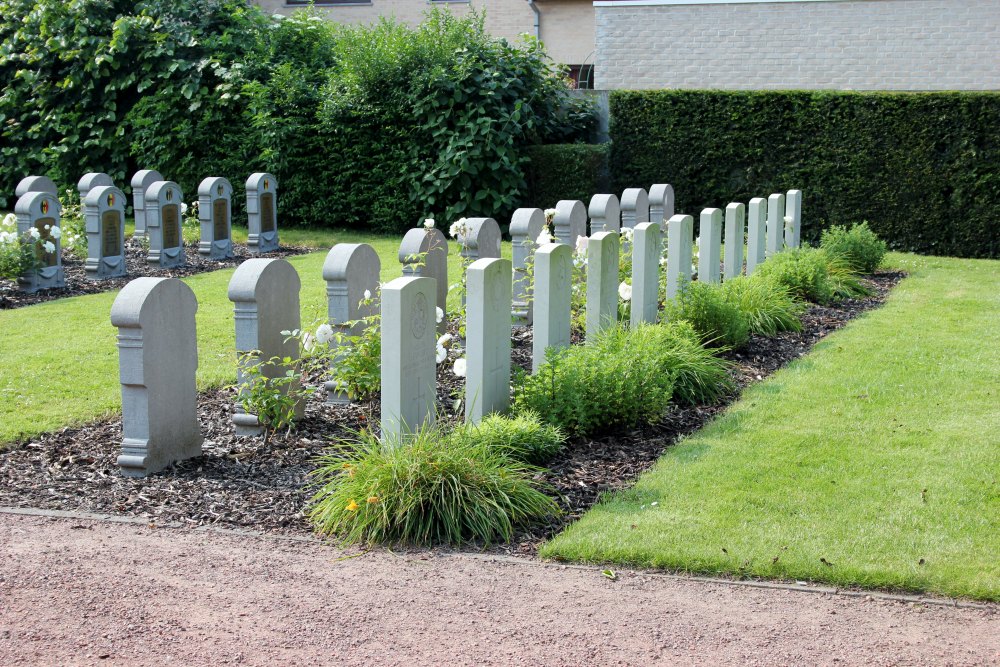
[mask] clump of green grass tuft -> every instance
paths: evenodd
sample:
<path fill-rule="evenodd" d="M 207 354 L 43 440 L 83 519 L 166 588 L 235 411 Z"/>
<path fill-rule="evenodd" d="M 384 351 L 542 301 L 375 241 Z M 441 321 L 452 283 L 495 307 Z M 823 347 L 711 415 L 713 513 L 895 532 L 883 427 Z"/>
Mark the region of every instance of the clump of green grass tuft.
<path fill-rule="evenodd" d="M 878 268 L 887 252 L 887 244 L 870 229 L 866 221 L 859 224 L 855 224 L 848 228 L 844 226 L 835 226 L 823 231 L 821 238 L 821 248 L 834 258 L 839 258 L 846 262 L 852 271 L 871 274 Z"/>
<path fill-rule="evenodd" d="M 788 287 L 768 278 L 754 276 L 740 276 L 727 280 L 723 285 L 722 290 L 727 301 L 739 309 L 747 319 L 750 333 L 770 336 L 781 331 L 802 331 L 800 316 L 806 308 L 805 304 L 795 299 Z"/>
<path fill-rule="evenodd" d="M 677 403 L 689 405 L 700 404 L 712 404 L 735 389 L 735 385 L 729 373 L 730 364 L 719 357 L 715 351 L 701 344 L 700 336 L 689 322 L 681 320 L 649 327 L 648 333 L 660 359 L 660 367 L 674 374 L 673 398 Z"/>
<path fill-rule="evenodd" d="M 753 276 L 759 279 L 770 279 L 788 289 L 794 297 L 820 304 L 827 304 L 834 300 L 834 290 L 830 280 L 828 257 L 821 249 L 804 247 L 783 251 L 769 258 L 757 268 Z"/>
<path fill-rule="evenodd" d="M 847 261 L 839 257 L 831 255 L 824 250 L 827 258 L 828 279 L 835 299 L 853 298 L 870 295 L 871 291 L 862 284 L 857 273 Z"/>
<path fill-rule="evenodd" d="M 686 285 L 675 298 L 668 301 L 665 307 L 663 316 L 666 321 L 684 320 L 690 323 L 702 338 L 703 342 L 708 345 L 736 348 L 745 345 L 749 338 L 749 324 L 747 318 L 739 308 L 727 300 L 719 285 L 699 282 L 691 282 Z"/>
<path fill-rule="evenodd" d="M 562 447 L 566 438 L 564 433 L 556 426 L 543 423 L 536 412 L 529 409 L 515 416 L 489 415 L 478 424 L 467 424 L 451 433 L 451 438 L 463 438 L 495 452 L 499 452 L 515 460 L 533 464 L 542 464 L 551 459 Z"/>

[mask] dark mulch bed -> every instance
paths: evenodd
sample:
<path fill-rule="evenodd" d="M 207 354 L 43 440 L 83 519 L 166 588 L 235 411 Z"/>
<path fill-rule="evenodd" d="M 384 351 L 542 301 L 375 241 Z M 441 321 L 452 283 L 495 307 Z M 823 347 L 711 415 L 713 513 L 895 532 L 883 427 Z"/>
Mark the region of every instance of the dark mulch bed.
<path fill-rule="evenodd" d="M 303 533 L 310 531 L 303 512 L 310 492 L 304 486 L 314 458 L 327 448 L 331 439 L 344 438 L 378 420 L 378 404 L 327 406 L 322 388 L 309 401 L 305 416 L 294 432 L 277 434 L 266 447 L 260 438 L 237 438 L 231 422 L 233 395 L 231 390 L 213 390 L 199 396 L 199 414 L 205 441 L 202 456 L 175 465 L 147 479 L 122 478 L 115 464 L 121 441 L 121 420 L 104 421 L 50 433 L 0 454 L 0 505 L 111 513 L 146 518 L 153 522 L 228 526 L 280 532 Z M 546 525 L 535 526 L 519 534 L 512 544 L 496 547 L 499 551 L 531 555 L 540 542 L 592 507 L 602 492 L 629 487 L 678 437 L 695 431 L 735 399 L 735 395 L 719 406 L 673 407 L 658 423 L 590 439 L 576 438 L 551 463 L 544 479 L 558 491 L 563 514 Z M 804 331 L 767 338 L 755 336 L 740 353 L 729 353 L 735 380 L 741 388 L 763 378 L 810 349 L 820 339 L 862 313 L 881 304 L 902 273 L 880 273 L 864 281 L 876 292 L 871 297 L 844 301 L 835 307 L 812 306 L 803 318 Z M 453 375 L 450 360 L 439 366 L 439 403 L 449 419 L 463 408 L 454 402 L 462 393 L 462 381 Z M 530 332 L 519 328 L 513 335 L 515 363 L 526 368 L 530 363 Z"/>
<path fill-rule="evenodd" d="M 63 298 L 119 290 L 132 279 L 139 277 L 172 277 L 179 278 L 210 271 L 236 266 L 248 259 L 261 256 L 271 258 L 284 257 L 310 252 L 316 249 L 283 245 L 278 251 L 261 255 L 250 254 L 246 245 L 234 244 L 233 249 L 235 257 L 227 260 L 212 260 L 198 253 L 197 245 L 185 245 L 186 264 L 182 267 L 162 269 L 149 264 L 146 259 L 147 253 L 138 242 L 130 238 L 125 241 L 125 256 L 128 273 L 125 277 L 98 281 L 87 279 L 84 261 L 67 252 L 63 254 L 63 265 L 66 281 L 66 288 L 40 290 L 30 294 L 21 291 L 14 282 L 0 279 L 0 310 L 17 308 Z"/>

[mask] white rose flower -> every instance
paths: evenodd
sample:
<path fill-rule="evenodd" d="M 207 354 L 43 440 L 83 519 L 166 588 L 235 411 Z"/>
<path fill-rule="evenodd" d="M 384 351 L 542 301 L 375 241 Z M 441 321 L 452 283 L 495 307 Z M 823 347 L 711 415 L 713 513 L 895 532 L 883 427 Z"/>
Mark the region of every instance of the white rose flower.
<path fill-rule="evenodd" d="M 428 229 L 433 229 L 435 226 L 435 220 L 432 218 L 428 218 L 424 220 L 423 225 L 424 228 L 430 230 Z"/>
<path fill-rule="evenodd" d="M 307 351 L 311 352 L 315 348 L 316 340 L 312 334 L 306 332 L 303 335 L 302 343 L 303 341 L 303 348 Z"/>
<path fill-rule="evenodd" d="M 554 217 L 557 213 L 557 209 L 553 208 L 548 208 L 550 209 L 545 209 L 544 214 L 546 218 L 550 218 Z"/>
<path fill-rule="evenodd" d="M 56 226 L 50 230 L 50 235 L 57 240 L 61 238 L 62 234 L 60 227 Z"/>
<path fill-rule="evenodd" d="M 43 243 L 43 247 L 47 253 L 51 253 L 55 251 L 55 245 L 50 241 L 46 241 Z"/>
<path fill-rule="evenodd" d="M 627 283 L 623 281 L 619 284 L 618 292 L 621 299 L 625 301 L 630 301 L 632 297 L 632 287 Z"/>
<path fill-rule="evenodd" d="M 467 219 L 463 217 L 453 223 L 449 229 L 449 235 L 454 238 L 461 240 L 466 235 L 468 231 Z"/>
<path fill-rule="evenodd" d="M 185 203 L 181 203 L 181 211 L 182 215 L 186 215 L 188 211 L 188 205 Z"/>
<path fill-rule="evenodd" d="M 12 213 L 8 213 L 8 214 L 4 216 L 2 225 L 9 227 L 13 227 L 16 223 L 16 215 Z"/>
<path fill-rule="evenodd" d="M 661 257 L 659 261 L 660 266 L 666 266 L 667 264 L 667 258 L 665 257 Z"/>
<path fill-rule="evenodd" d="M 34 227 L 30 228 L 29 233 L 32 238 L 32 239 L 37 240 L 41 238 L 41 235 L 38 229 Z"/>
<path fill-rule="evenodd" d="M 0 232 L 0 244 L 8 244 L 12 242 L 11 238 L 11 234 L 8 232 Z"/>
<path fill-rule="evenodd" d="M 547 229 L 545 229 L 537 236 L 535 243 L 540 246 L 552 243 L 554 239 Z"/>
<path fill-rule="evenodd" d="M 623 227 L 620 231 L 621 236 L 628 242 L 632 242 L 634 235 L 634 229 L 627 227 Z"/>
<path fill-rule="evenodd" d="M 467 359 L 463 357 L 456 360 L 453 367 L 453 371 L 456 376 L 461 377 L 465 377 L 467 370 Z"/>
<path fill-rule="evenodd" d="M 364 299 L 368 300 L 372 298 L 372 294 L 370 290 L 366 289 L 363 295 Z"/>
<path fill-rule="evenodd" d="M 437 323 L 441 323 L 443 321 L 444 317 L 444 312 L 440 307 L 436 307 L 436 321 Z"/>
<path fill-rule="evenodd" d="M 582 235 L 577 238 L 576 245 L 575 249 L 578 254 L 583 254 L 587 251 L 589 243 L 589 237 Z"/>
<path fill-rule="evenodd" d="M 447 351 L 445 347 L 439 344 L 438 344 L 436 348 L 436 362 L 439 364 L 447 359 Z"/>
<path fill-rule="evenodd" d="M 446 333 L 439 337 L 436 345 L 447 348 L 450 344 L 452 342 L 453 338 L 451 334 Z"/>
<path fill-rule="evenodd" d="M 317 328 L 316 335 L 316 339 L 320 344 L 325 345 L 329 344 L 334 339 L 334 329 L 330 324 L 324 323 Z"/>

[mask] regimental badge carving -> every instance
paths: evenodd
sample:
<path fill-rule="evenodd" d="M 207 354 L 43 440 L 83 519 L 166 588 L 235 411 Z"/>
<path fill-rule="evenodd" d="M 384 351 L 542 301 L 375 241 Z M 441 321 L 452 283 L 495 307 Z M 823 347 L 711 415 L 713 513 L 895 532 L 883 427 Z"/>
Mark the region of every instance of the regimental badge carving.
<path fill-rule="evenodd" d="M 47 214 L 49 209 L 49 205 L 48 201 L 43 199 L 41 202 L 40 207 L 41 212 L 43 215 Z"/>
<path fill-rule="evenodd" d="M 113 193 L 109 193 L 107 197 L 107 203 L 109 207 L 113 207 L 114 206 L 115 198 Z"/>
<path fill-rule="evenodd" d="M 168 188 L 165 193 L 165 197 L 167 201 L 172 201 L 173 195 L 173 190 Z"/>
<path fill-rule="evenodd" d="M 217 193 L 220 197 L 224 194 L 224 186 L 220 183 L 217 187 Z"/>
<path fill-rule="evenodd" d="M 411 319 L 411 332 L 415 339 L 422 339 L 426 332 L 429 318 L 428 302 L 425 293 L 418 293 L 415 299 Z"/>

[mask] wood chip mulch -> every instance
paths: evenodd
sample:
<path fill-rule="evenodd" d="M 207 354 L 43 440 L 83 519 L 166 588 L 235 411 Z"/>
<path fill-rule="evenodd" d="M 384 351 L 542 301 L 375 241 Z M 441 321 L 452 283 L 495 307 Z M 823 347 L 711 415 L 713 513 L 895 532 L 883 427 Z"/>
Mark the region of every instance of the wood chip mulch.
<path fill-rule="evenodd" d="M 199 395 L 199 417 L 205 437 L 202 456 L 173 465 L 161 473 L 142 479 L 124 478 L 115 465 L 122 437 L 120 417 L 49 433 L 0 453 L 0 506 L 84 511 L 140 517 L 159 524 L 212 525 L 304 535 L 310 531 L 304 512 L 310 493 L 306 483 L 315 460 L 334 440 L 351 439 L 353 432 L 378 422 L 378 402 L 343 406 L 326 405 L 322 387 L 309 399 L 305 417 L 293 432 L 276 434 L 265 447 L 261 438 L 236 437 L 232 426 L 233 390 L 220 388 Z M 499 552 L 533 555 L 540 543 L 593 506 L 601 493 L 629 487 L 679 437 L 697 430 L 738 397 L 734 395 L 715 406 L 673 407 L 658 423 L 590 438 L 574 438 L 550 464 L 544 479 L 556 489 L 563 514 L 550 522 L 521 532 L 511 544 L 492 548 Z M 904 276 L 898 273 L 881 272 L 864 280 L 874 295 L 844 301 L 832 307 L 812 306 L 803 317 L 803 331 L 768 338 L 756 336 L 741 351 L 728 353 L 734 379 L 741 390 L 807 352 L 817 341 L 859 315 L 883 303 L 890 289 Z M 462 394 L 462 381 L 451 373 L 452 359 L 439 365 L 439 405 L 448 420 L 463 409 L 453 401 Z M 525 369 L 530 363 L 530 330 L 514 329 L 514 362 Z"/>

